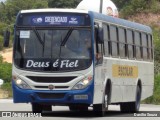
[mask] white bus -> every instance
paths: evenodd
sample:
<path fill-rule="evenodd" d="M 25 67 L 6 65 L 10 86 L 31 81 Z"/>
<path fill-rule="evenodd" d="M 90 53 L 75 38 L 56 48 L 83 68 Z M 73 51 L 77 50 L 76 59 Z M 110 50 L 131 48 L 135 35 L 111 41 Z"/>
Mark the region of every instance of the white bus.
<path fill-rule="evenodd" d="M 14 103 L 31 103 L 33 112 L 52 111 L 52 105 L 62 105 L 69 106 L 70 110 L 81 110 L 83 111 L 88 110 L 88 106 L 92 106 L 94 111 L 98 111 L 99 115 L 103 116 L 109 105 L 112 104 L 120 104 L 121 111 L 126 112 L 138 112 L 140 105 L 140 101 L 145 99 L 153 94 L 154 74 L 152 31 L 150 27 L 144 25 L 113 17 L 100 14 L 95 12 L 89 11 L 70 9 L 40 9 L 36 10 L 21 10 L 17 16 L 14 30 L 15 32 L 14 36 L 13 67 L 12 77 L 13 97 Z"/>

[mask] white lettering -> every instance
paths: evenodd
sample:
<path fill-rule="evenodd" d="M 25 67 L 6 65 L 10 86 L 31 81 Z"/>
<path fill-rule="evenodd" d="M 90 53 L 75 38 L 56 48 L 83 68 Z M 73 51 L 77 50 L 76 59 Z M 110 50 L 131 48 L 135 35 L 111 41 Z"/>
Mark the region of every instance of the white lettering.
<path fill-rule="evenodd" d="M 49 67 L 49 63 L 51 62 L 46 62 L 46 66 L 44 67 Z"/>
<path fill-rule="evenodd" d="M 147 113 L 147 116 L 152 117 L 157 117 L 159 115 L 155 113 L 153 113 L 155 114 L 151 113 Z"/>
<path fill-rule="evenodd" d="M 61 60 L 61 64 L 60 68 L 63 68 L 63 66 L 68 67 L 68 61 L 70 60 L 63 60 L 62 62 Z"/>
<path fill-rule="evenodd" d="M 59 59 L 58 59 L 53 63 L 53 67 L 58 67 Z"/>
<path fill-rule="evenodd" d="M 33 65 L 33 67 L 39 67 L 39 63 L 37 62 L 36 61 Z"/>
<path fill-rule="evenodd" d="M 70 62 L 69 65 L 69 67 L 72 67 L 70 68 L 74 67 L 74 62 Z"/>
<path fill-rule="evenodd" d="M 75 67 L 78 67 L 78 60 L 76 60 L 75 63 Z"/>
<path fill-rule="evenodd" d="M 26 66 L 28 68 L 32 67 L 35 68 L 40 68 L 43 67 L 41 68 L 45 67 L 49 67 L 50 63 L 51 62 L 36 62 L 32 60 L 28 60 Z M 60 68 L 67 67 L 65 68 L 69 68 L 78 67 L 78 60 L 74 61 L 66 60 L 62 60 L 60 66 Z M 59 63 L 59 59 L 57 59 L 53 64 L 54 69 L 56 67 L 58 67 Z"/>
<path fill-rule="evenodd" d="M 63 60 L 62 62 L 61 60 L 61 64 L 60 68 L 66 67 L 66 68 L 70 67 L 68 68 L 77 67 L 78 67 L 78 60 L 74 61 L 76 62 L 71 62 L 68 60 Z"/>
<path fill-rule="evenodd" d="M 26 66 L 26 67 L 30 68 L 28 67 L 34 67 L 35 68 L 40 67 L 38 68 L 43 67 L 49 67 L 49 63 L 51 62 L 35 62 L 32 60 L 28 60 Z"/>
<path fill-rule="evenodd" d="M 140 117 L 144 117 L 148 115 L 145 113 L 134 113 L 134 116 Z"/>
<path fill-rule="evenodd" d="M 53 16 L 47 16 L 49 17 L 45 17 L 45 22 L 54 23 L 67 23 L 67 17 Z"/>
<path fill-rule="evenodd" d="M 32 67 L 32 66 L 34 62 L 35 61 L 29 60 L 28 59 L 26 67 Z"/>

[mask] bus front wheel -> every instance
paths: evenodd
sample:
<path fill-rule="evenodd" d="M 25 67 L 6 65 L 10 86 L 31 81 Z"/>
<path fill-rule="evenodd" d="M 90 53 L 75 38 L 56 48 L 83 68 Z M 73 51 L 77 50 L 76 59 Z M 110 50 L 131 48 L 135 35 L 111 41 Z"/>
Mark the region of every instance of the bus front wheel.
<path fill-rule="evenodd" d="M 69 108 L 70 111 L 88 111 L 88 105 L 70 105 Z"/>
<path fill-rule="evenodd" d="M 97 104 L 93 105 L 93 109 L 96 114 L 101 117 L 105 116 L 105 112 L 108 110 L 108 106 L 110 102 L 111 94 L 111 88 L 110 84 L 107 84 L 105 91 L 105 94 L 104 95 L 102 104 Z"/>
<path fill-rule="evenodd" d="M 32 103 L 32 112 L 35 113 L 42 113 L 43 108 L 42 105 L 36 103 Z"/>
<path fill-rule="evenodd" d="M 35 113 L 42 113 L 42 111 L 52 111 L 52 106 L 50 105 L 43 105 L 36 103 L 32 103 L 32 112 Z"/>

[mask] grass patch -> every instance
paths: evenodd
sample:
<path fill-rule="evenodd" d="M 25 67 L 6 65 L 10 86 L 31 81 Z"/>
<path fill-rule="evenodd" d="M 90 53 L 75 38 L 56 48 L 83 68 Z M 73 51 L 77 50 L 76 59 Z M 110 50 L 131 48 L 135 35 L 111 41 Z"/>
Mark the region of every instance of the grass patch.
<path fill-rule="evenodd" d="M 152 96 L 148 98 L 141 102 L 144 103 L 149 104 L 153 104 L 160 105 L 160 75 L 156 75 L 155 77 L 154 84 L 154 89 L 153 96 Z"/>
<path fill-rule="evenodd" d="M 12 92 L 12 87 L 11 83 L 4 83 L 1 88 L 3 91 L 7 91 L 9 96 L 10 99 L 13 95 Z"/>

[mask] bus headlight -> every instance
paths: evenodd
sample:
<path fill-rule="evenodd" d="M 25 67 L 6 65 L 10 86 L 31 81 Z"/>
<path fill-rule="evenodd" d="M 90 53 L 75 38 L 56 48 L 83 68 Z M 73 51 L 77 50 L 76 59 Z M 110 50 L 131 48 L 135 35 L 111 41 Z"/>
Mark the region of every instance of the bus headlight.
<path fill-rule="evenodd" d="M 31 89 L 27 83 L 20 79 L 15 79 L 17 80 L 14 80 L 16 85 L 20 88 L 23 89 Z"/>
<path fill-rule="evenodd" d="M 87 77 L 76 84 L 72 89 L 74 90 L 78 90 L 86 88 L 89 84 L 90 86 L 90 84 L 93 79 L 93 77 L 91 76 L 89 76 Z"/>

